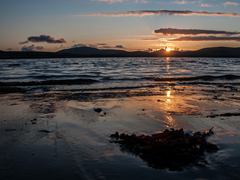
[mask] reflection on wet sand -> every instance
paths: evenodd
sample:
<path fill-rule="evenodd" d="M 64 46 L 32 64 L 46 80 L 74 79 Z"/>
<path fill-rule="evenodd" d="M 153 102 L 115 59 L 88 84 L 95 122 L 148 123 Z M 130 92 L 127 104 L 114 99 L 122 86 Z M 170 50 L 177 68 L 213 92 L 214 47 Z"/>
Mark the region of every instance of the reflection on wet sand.
<path fill-rule="evenodd" d="M 171 90 L 168 90 L 166 94 L 167 94 L 167 101 L 166 99 L 167 103 L 169 103 L 171 102 Z"/>
<path fill-rule="evenodd" d="M 166 118 L 167 122 L 166 120 L 167 127 L 171 127 L 171 128 L 175 127 L 176 123 L 175 119 L 170 115 L 166 115 Z"/>
<path fill-rule="evenodd" d="M 176 124 L 176 122 L 174 118 L 172 116 L 170 112 L 176 111 L 176 105 L 172 104 L 175 103 L 176 103 L 176 102 L 171 95 L 171 90 L 167 90 L 166 93 L 166 95 L 164 105 L 164 109 L 162 109 L 166 111 L 165 119 L 167 127 L 169 127 L 174 128 Z"/>
<path fill-rule="evenodd" d="M 36 159 L 40 158 L 44 159 L 43 163 L 46 168 L 56 172 L 59 169 L 67 169 L 69 173 L 73 174 L 78 171 L 75 179 L 81 178 L 84 179 L 93 179 L 100 174 L 107 179 L 115 179 L 119 175 L 122 179 L 126 177 L 120 172 L 130 170 L 139 172 L 143 166 L 144 172 L 151 178 L 153 170 L 157 177 L 174 177 L 166 172 L 156 172 L 150 167 L 138 158 L 121 152 L 116 145 L 109 143 L 109 135 L 117 131 L 132 133 L 145 133 L 149 134 L 161 131 L 167 128 L 182 128 L 196 131 L 213 128 L 216 134 L 213 138 L 217 145 L 222 143 L 222 137 L 228 140 L 223 142 L 236 142 L 240 143 L 238 139 L 240 126 L 237 115 L 228 117 L 220 111 L 230 111 L 239 109 L 239 104 L 235 102 L 229 101 L 209 100 L 213 95 L 210 91 L 207 93 L 199 88 L 188 86 L 174 86 L 170 84 L 155 88 L 123 91 L 121 95 L 116 93 L 111 94 L 106 97 L 106 93 L 111 93 L 106 91 L 91 92 L 85 93 L 83 100 L 81 97 L 73 99 L 83 92 L 70 93 L 64 92 L 56 94 L 55 92 L 23 94 L 12 94 L 11 96 L 1 95 L 1 105 L 0 111 L 1 115 L 0 122 L 1 122 L 0 153 L 9 158 L 0 157 L 1 159 L 0 165 L 4 166 L 7 161 L 12 161 L 10 169 L 17 168 L 24 174 L 30 171 L 36 171 L 41 167 L 33 163 Z M 228 157 L 217 153 L 210 161 L 210 166 L 218 170 L 207 169 L 207 172 L 213 175 L 223 167 L 217 165 L 219 156 L 226 161 L 230 161 Z M 212 118 L 206 118 L 212 113 L 222 115 L 226 116 L 209 116 Z M 95 111 L 96 109 L 100 109 L 107 114 L 102 114 Z M 48 165 L 48 161 L 56 162 L 55 166 Z M 9 148 L 14 146 L 17 151 L 8 151 Z M 128 176 L 132 179 L 136 178 L 136 173 Z M 186 174 L 179 174 L 180 178 L 185 179 Z M 61 176 L 66 177 L 67 173 L 61 172 Z M 202 169 L 196 174 L 200 175 L 204 172 Z M 43 178 L 46 174 L 39 175 L 39 179 Z M 16 159 L 21 163 L 15 163 L 12 159 Z M 109 169 L 117 175 L 109 174 Z M 5 170 L 4 174 L 9 174 L 10 170 Z M 196 173 L 193 168 L 189 172 Z M 21 153 L 26 153 L 23 157 Z M 27 164 L 23 165 L 27 159 Z M 239 157 L 237 153 L 234 156 Z M 20 166 L 28 168 L 19 168 Z M 224 167 L 228 166 L 224 163 Z"/>

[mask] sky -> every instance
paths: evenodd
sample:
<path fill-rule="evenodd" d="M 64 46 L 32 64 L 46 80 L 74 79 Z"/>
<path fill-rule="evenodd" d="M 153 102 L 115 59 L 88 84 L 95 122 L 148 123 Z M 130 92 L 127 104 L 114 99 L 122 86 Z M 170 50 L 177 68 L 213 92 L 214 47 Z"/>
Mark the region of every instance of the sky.
<path fill-rule="evenodd" d="M 186 50 L 193 50 L 208 47 L 223 46 L 236 47 L 240 47 L 240 0 L 0 0 L 0 50 L 41 51 L 55 51 L 66 48 L 85 46 L 100 48 L 109 48 L 129 50 L 156 50 L 164 48 Z"/>

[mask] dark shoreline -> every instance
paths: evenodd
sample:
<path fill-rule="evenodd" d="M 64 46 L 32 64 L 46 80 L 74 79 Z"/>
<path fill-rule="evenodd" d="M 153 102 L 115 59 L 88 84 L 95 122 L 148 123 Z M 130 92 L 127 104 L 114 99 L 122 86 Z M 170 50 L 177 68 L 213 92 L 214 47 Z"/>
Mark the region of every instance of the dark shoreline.
<path fill-rule="evenodd" d="M 172 51 L 171 53 L 167 53 L 165 50 L 161 50 L 152 52 L 142 51 L 128 51 L 112 49 L 99 49 L 87 47 L 79 47 L 77 48 L 72 48 L 63 50 L 56 52 L 40 52 L 34 51 L 30 52 L 12 51 L 0 51 L 0 59 L 35 59 L 58 58 L 110 58 L 117 57 L 121 58 L 126 57 L 124 58 L 137 57 L 179 57 L 184 58 L 188 57 L 205 58 L 240 58 L 240 48 L 221 47 L 207 48 L 202 49 L 194 51 Z"/>

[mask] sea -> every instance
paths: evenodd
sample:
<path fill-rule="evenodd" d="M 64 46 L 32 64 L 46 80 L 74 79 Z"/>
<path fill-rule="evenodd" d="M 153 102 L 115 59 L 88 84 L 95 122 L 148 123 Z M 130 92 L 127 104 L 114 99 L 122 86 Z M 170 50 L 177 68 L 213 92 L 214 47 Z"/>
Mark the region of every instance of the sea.
<path fill-rule="evenodd" d="M 240 58 L 176 58 L 172 57 L 160 58 L 138 58 L 75 58 L 53 59 L 12 59 L 0 60 L 0 179 L 12 180 L 17 179 L 85 179 L 89 180 L 100 179 L 112 180 L 157 179 L 240 179 Z M 197 162 L 187 163 L 177 169 L 171 169 L 172 165 L 177 166 L 176 162 L 165 159 L 166 163 L 157 162 L 138 153 L 135 153 L 112 141 L 110 136 L 116 132 L 129 134 L 148 135 L 172 129 L 182 129 L 189 134 L 199 131 L 203 132 L 211 129 L 214 133 L 207 141 L 216 144 L 219 150 L 211 153 L 206 152 Z"/>
<path fill-rule="evenodd" d="M 78 88 L 79 90 L 90 89 L 105 88 L 103 89 L 119 88 L 123 89 L 147 87 L 171 82 L 178 84 L 222 84 L 228 83 L 226 84 L 238 85 L 240 77 L 240 60 L 232 58 L 169 58 L 98 58 L 54 59 L 29 59 L 7 60 L 0 60 L 0 82 L 2 86 L 38 86 L 45 85 L 49 87 L 52 85 L 55 86 L 66 86 L 71 89 L 70 86 L 73 85 L 72 89 Z"/>

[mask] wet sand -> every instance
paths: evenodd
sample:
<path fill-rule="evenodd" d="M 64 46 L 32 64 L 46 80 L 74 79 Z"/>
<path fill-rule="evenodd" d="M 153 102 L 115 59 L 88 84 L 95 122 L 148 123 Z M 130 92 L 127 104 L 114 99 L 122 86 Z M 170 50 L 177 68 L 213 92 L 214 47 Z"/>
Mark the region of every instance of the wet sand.
<path fill-rule="evenodd" d="M 16 179 L 122 179 L 230 179 L 238 179 L 240 175 L 238 170 L 240 166 L 240 118 L 239 114 L 240 108 L 240 95 L 238 90 L 232 88 L 200 85 L 196 86 L 173 86 L 169 83 L 169 86 L 126 90 L 96 90 L 83 92 L 65 91 L 43 91 L 35 90 L 24 93 L 1 93 L 0 98 L 0 177 L 7 180 Z M 160 132 L 167 128 L 182 128 L 187 131 L 202 131 L 214 127 L 215 135 L 208 140 L 218 145 L 220 150 L 213 154 L 206 154 L 205 159 L 206 163 L 201 166 L 190 165 L 179 171 L 172 171 L 168 169 L 158 169 L 150 167 L 139 157 L 130 153 L 121 151 L 118 145 L 110 142 L 109 136 L 117 131 L 126 133 L 149 134 Z"/>

